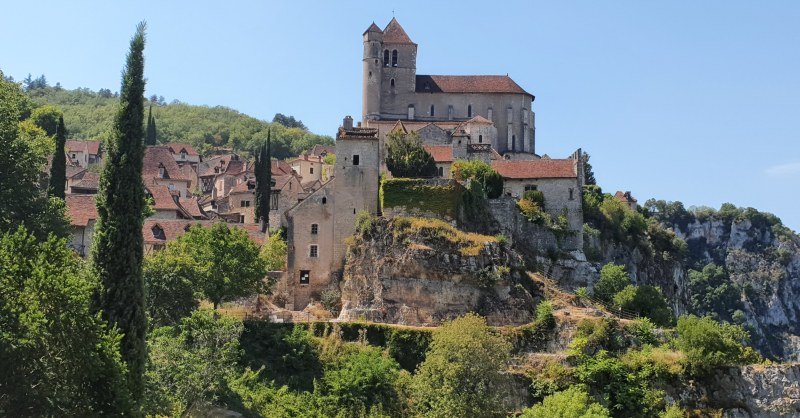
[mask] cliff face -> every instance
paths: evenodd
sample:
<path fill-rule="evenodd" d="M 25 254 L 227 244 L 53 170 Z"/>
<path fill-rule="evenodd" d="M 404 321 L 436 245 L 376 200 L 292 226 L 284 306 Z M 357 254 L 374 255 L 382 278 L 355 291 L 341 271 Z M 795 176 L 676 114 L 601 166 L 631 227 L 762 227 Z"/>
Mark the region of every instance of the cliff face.
<path fill-rule="evenodd" d="M 700 308 L 691 300 L 704 299 L 712 290 L 693 287 L 690 278 L 690 270 L 699 270 L 711 263 L 724 268 L 726 275 L 724 282 L 731 284 L 733 288 L 729 303 L 738 313 L 734 316 L 722 314 L 721 319 L 742 323 L 750 330 L 753 344 L 764 356 L 781 360 L 800 360 L 800 251 L 800 237 L 786 231 L 779 233 L 769 224 L 755 223 L 748 219 L 729 221 L 709 217 L 680 224 L 664 224 L 688 245 L 687 254 L 661 253 L 646 246 L 625 244 L 586 235 L 584 251 L 561 252 L 558 258 L 539 253 L 532 258 L 539 269 L 557 280 L 562 287 L 574 289 L 581 286 L 592 287 L 599 278 L 599 269 L 607 262 L 625 265 L 635 284 L 649 284 L 660 288 L 671 304 L 675 315 L 692 313 L 698 315 L 715 314 L 709 310 Z"/>
<path fill-rule="evenodd" d="M 357 242 L 349 246 L 341 287 L 342 301 L 340 320 L 368 319 L 372 321 L 414 325 L 436 325 L 469 312 L 477 312 L 486 317 L 489 323 L 495 325 L 522 324 L 532 321 L 535 303 L 531 281 L 522 281 L 524 271 L 521 257 L 491 237 L 454 232 L 452 227 L 443 223 L 430 228 L 399 227 L 395 221 L 378 220 L 369 233 L 356 237 Z M 416 222 L 436 223 L 430 220 Z M 458 233 L 467 237 L 451 235 Z"/>

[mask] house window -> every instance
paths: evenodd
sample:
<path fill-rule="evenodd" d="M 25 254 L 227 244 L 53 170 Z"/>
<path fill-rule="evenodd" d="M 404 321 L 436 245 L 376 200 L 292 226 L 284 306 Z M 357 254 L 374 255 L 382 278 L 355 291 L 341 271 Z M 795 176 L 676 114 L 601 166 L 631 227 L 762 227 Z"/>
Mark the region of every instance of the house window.
<path fill-rule="evenodd" d="M 310 249 L 309 256 L 312 258 L 317 258 L 318 256 L 318 246 L 316 245 L 310 245 Z"/>
<path fill-rule="evenodd" d="M 248 200 L 242 200 L 240 203 L 240 207 L 250 207 L 251 202 Z"/>
<path fill-rule="evenodd" d="M 270 210 L 273 211 L 277 211 L 278 209 L 278 204 L 279 192 L 272 192 L 271 195 Z"/>
<path fill-rule="evenodd" d="M 468 106 L 467 113 L 467 117 L 470 118 L 472 117 L 472 108 L 471 104 L 469 105 Z"/>
<path fill-rule="evenodd" d="M 314 174 L 314 168 L 312 167 L 310 167 L 310 171 L 309 169 L 310 174 Z"/>
<path fill-rule="evenodd" d="M 443 167 L 438 167 L 438 175 L 439 177 L 443 177 Z"/>
<path fill-rule="evenodd" d="M 574 200 L 574 190 L 573 188 L 569 188 L 569 200 Z"/>
<path fill-rule="evenodd" d="M 76 155 L 74 152 L 72 155 L 72 159 L 76 159 Z"/>
<path fill-rule="evenodd" d="M 245 217 L 244 215 L 240 215 L 239 219 L 239 223 L 245 223 Z"/>
<path fill-rule="evenodd" d="M 326 197 L 322 197 L 321 202 L 323 205 L 327 203 L 327 199 Z"/>
<path fill-rule="evenodd" d="M 182 160 L 185 160 L 187 158 L 187 154 L 185 150 L 184 152 L 183 149 L 180 154 Z"/>
<path fill-rule="evenodd" d="M 318 224 L 314 223 L 316 224 L 311 224 L 311 234 L 313 235 L 317 235 L 318 233 Z"/>
<path fill-rule="evenodd" d="M 478 140 L 479 143 L 482 143 L 482 135 L 479 135 Z"/>
<path fill-rule="evenodd" d="M 395 80 L 393 77 L 390 81 L 390 85 L 392 89 L 395 87 Z"/>
<path fill-rule="evenodd" d="M 305 270 L 301 270 L 300 273 L 300 278 L 299 280 L 301 285 L 308 285 L 309 283 L 310 275 L 310 271 Z"/>
<path fill-rule="evenodd" d="M 359 155 L 353 155 L 352 161 L 354 166 L 355 166 L 359 165 L 360 159 L 359 160 Z"/>
<path fill-rule="evenodd" d="M 433 104 L 430 107 L 430 116 L 433 117 L 435 116 L 435 108 Z"/>
<path fill-rule="evenodd" d="M 453 107 L 454 106 L 450 105 L 448 107 L 448 120 L 452 120 L 454 111 L 453 112 Z"/>
<path fill-rule="evenodd" d="M 159 167 L 159 178 L 164 178 L 166 177 L 166 173 L 165 166 L 164 168 L 163 165 Z"/>
<path fill-rule="evenodd" d="M 397 67 L 398 65 L 398 52 L 397 50 L 393 50 L 392 53 L 392 65 L 393 67 Z"/>
<path fill-rule="evenodd" d="M 384 52 L 383 62 L 384 66 L 389 66 L 389 59 L 390 53 L 388 49 L 387 48 Z"/>
<path fill-rule="evenodd" d="M 532 185 L 528 184 L 530 185 L 525 185 L 524 190 L 525 191 L 533 191 L 538 190 L 538 189 L 537 185 Z M 569 190 L 572 191 L 572 189 Z"/>
<path fill-rule="evenodd" d="M 415 116 L 415 110 L 414 105 L 408 105 L 408 112 L 407 116 L 409 120 L 413 120 Z"/>
<path fill-rule="evenodd" d="M 163 229 L 158 225 L 154 225 L 151 229 L 154 238 L 157 239 L 162 240 L 166 240 L 165 233 Z"/>

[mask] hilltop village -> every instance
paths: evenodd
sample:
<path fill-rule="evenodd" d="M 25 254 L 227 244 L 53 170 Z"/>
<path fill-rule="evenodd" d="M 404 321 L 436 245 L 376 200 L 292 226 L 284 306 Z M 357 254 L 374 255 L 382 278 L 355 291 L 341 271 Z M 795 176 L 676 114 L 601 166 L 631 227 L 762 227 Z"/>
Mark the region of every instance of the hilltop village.
<path fill-rule="evenodd" d="M 387 175 L 385 141 L 389 133 L 416 134 L 435 161 L 438 175 L 429 181 L 459 183 L 452 177 L 452 165 L 458 160 L 479 160 L 488 164 L 503 177 L 503 199 L 520 199 L 525 191 L 538 190 L 544 195 L 544 209 L 553 216 L 566 215 L 569 230 L 580 240 L 583 222 L 581 196 L 584 176 L 581 149 L 561 160 L 537 153 L 535 129 L 534 95 L 522 88 L 509 75 L 485 75 L 465 76 L 417 74 L 417 46 L 395 18 L 382 30 L 373 23 L 363 34 L 363 110 L 360 123 L 348 116 L 343 119 L 333 147 L 318 145 L 294 158 L 272 161 L 272 193 L 269 226 L 286 228 L 289 254 L 279 287 L 288 294 L 289 308 L 302 309 L 338 278 L 344 262 L 347 238 L 355 233 L 355 216 L 362 210 L 374 216 L 383 214 L 379 201 L 380 175 Z M 253 240 L 263 244 L 265 237 L 255 219 L 255 179 L 253 162 L 230 150 L 214 150 L 214 154 L 200 155 L 189 143 L 171 143 L 146 147 L 142 176 L 153 211 L 144 224 L 143 233 L 146 251 L 157 251 L 189 229 L 190 225 L 226 222 L 247 230 Z M 103 163 L 103 151 L 100 141 L 67 141 L 67 163 L 66 202 L 72 229 L 71 247 L 84 256 L 91 245 L 94 223 L 97 219 L 94 195 L 98 189 L 99 174 L 91 168 Z M 386 215 L 402 215 L 404 211 L 393 210 Z M 620 192 L 620 199 L 633 200 Z M 573 249 L 583 248 L 578 241 Z"/>

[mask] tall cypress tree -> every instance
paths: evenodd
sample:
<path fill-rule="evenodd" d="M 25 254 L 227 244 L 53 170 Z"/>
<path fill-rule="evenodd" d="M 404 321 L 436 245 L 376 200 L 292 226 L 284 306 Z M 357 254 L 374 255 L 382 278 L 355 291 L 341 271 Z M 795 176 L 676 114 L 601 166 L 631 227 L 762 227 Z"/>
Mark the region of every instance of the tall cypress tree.
<path fill-rule="evenodd" d="M 56 128 L 56 145 L 50 171 L 50 177 L 48 189 L 48 196 L 64 199 L 65 195 L 66 175 L 66 159 L 65 152 L 66 130 L 62 114 L 59 118 Z"/>
<path fill-rule="evenodd" d="M 269 227 L 269 219 L 271 191 L 271 131 L 268 130 L 267 142 L 260 147 L 256 156 L 256 164 L 254 168 L 254 172 L 256 180 L 256 194 L 255 198 L 256 202 L 255 213 L 257 222 L 262 222 L 261 227 L 262 232 L 267 232 Z"/>
<path fill-rule="evenodd" d="M 145 144 L 149 146 L 156 145 L 156 135 L 157 137 L 155 122 L 154 118 L 152 115 L 152 104 L 149 108 L 148 115 L 146 133 L 146 137 Z"/>
<path fill-rule="evenodd" d="M 128 366 L 129 386 L 134 399 L 141 399 L 143 387 L 143 373 L 146 359 L 145 335 L 147 326 L 144 305 L 144 289 L 142 275 L 143 243 L 142 231 L 145 194 L 142 179 L 144 124 L 144 103 L 143 98 L 145 83 L 143 76 L 144 62 L 143 51 L 145 44 L 145 22 L 140 22 L 132 39 L 123 74 L 120 105 L 116 113 L 108 146 L 108 157 L 102 171 L 97 199 L 98 219 L 94 235 L 92 254 L 93 267 L 102 285 L 95 298 L 95 309 L 102 311 L 102 317 L 113 327 L 117 327 L 123 335 L 121 345 L 121 356 Z"/>

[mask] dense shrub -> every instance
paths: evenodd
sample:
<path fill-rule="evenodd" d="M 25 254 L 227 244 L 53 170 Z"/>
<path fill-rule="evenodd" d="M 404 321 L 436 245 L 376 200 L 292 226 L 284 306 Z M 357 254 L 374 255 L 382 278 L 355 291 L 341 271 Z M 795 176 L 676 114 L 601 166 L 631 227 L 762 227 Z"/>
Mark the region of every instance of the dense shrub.
<path fill-rule="evenodd" d="M 533 202 L 543 208 L 545 204 L 545 201 L 543 192 L 538 190 L 528 190 L 523 193 L 523 199 Z"/>
<path fill-rule="evenodd" d="M 521 417 L 524 418 L 609 418 L 611 416 L 606 408 L 599 404 L 590 396 L 585 388 L 578 385 L 548 396 L 540 403 L 523 411 Z"/>
<path fill-rule="evenodd" d="M 452 166 L 452 174 L 455 179 L 462 181 L 470 180 L 481 185 L 483 192 L 487 198 L 493 199 L 501 196 L 503 189 L 503 177 L 498 173 L 488 164 L 479 160 L 456 160 Z"/>
<path fill-rule="evenodd" d="M 313 390 L 313 380 L 322 376 L 322 364 L 319 359 L 318 351 L 310 335 L 303 326 L 297 326 L 290 324 L 272 324 L 262 321 L 245 321 L 241 340 L 241 344 L 243 351 L 243 363 L 255 370 L 265 368 L 265 374 L 279 386 L 286 385 L 295 390 Z"/>
<path fill-rule="evenodd" d="M 690 308 L 691 312 L 700 315 L 710 315 L 719 319 L 731 319 L 732 313 L 741 307 L 741 291 L 735 283 L 731 282 L 724 267 L 709 263 L 701 271 L 689 270 L 688 275 L 689 282 Z"/>
<path fill-rule="evenodd" d="M 575 336 L 570 344 L 569 353 L 572 357 L 580 358 L 584 356 L 592 356 L 601 351 L 614 352 L 619 352 L 625 348 L 627 344 L 625 337 L 618 321 L 613 318 L 603 318 L 598 320 L 586 319 L 580 321 Z"/>
<path fill-rule="evenodd" d="M 678 335 L 674 343 L 686 356 L 684 362 L 687 371 L 690 375 L 699 376 L 706 375 L 718 367 L 752 363 L 760 361 L 758 354 L 752 348 L 744 346 L 749 340 L 749 333 L 740 325 L 722 324 L 715 321 L 709 317 L 683 316 L 678 319 L 676 331 Z"/>
<path fill-rule="evenodd" d="M 651 319 L 656 324 L 660 326 L 666 326 L 671 325 L 674 319 L 670 308 L 660 289 L 647 285 L 636 286 L 632 285 L 628 285 L 621 291 L 616 294 L 613 299 L 615 305 Z"/>
<path fill-rule="evenodd" d="M 404 134 L 399 131 L 395 131 L 387 135 L 385 143 L 386 153 L 385 161 L 387 168 L 394 178 L 427 178 L 436 176 L 437 172 L 437 168 L 433 157 L 423 147 L 419 136 L 415 133 Z"/>
<path fill-rule="evenodd" d="M 595 297 L 607 302 L 611 302 L 616 294 L 632 283 L 623 265 L 616 265 L 612 263 L 608 263 L 601 268 L 600 279 L 595 285 L 593 291 Z"/>
<path fill-rule="evenodd" d="M 396 208 L 402 208 L 408 210 L 416 210 L 433 213 L 451 219 L 457 219 L 465 188 L 456 182 L 451 182 L 445 185 L 429 184 L 426 180 L 414 179 L 395 178 L 393 179 L 384 179 L 381 184 L 381 207 L 385 209 Z"/>

